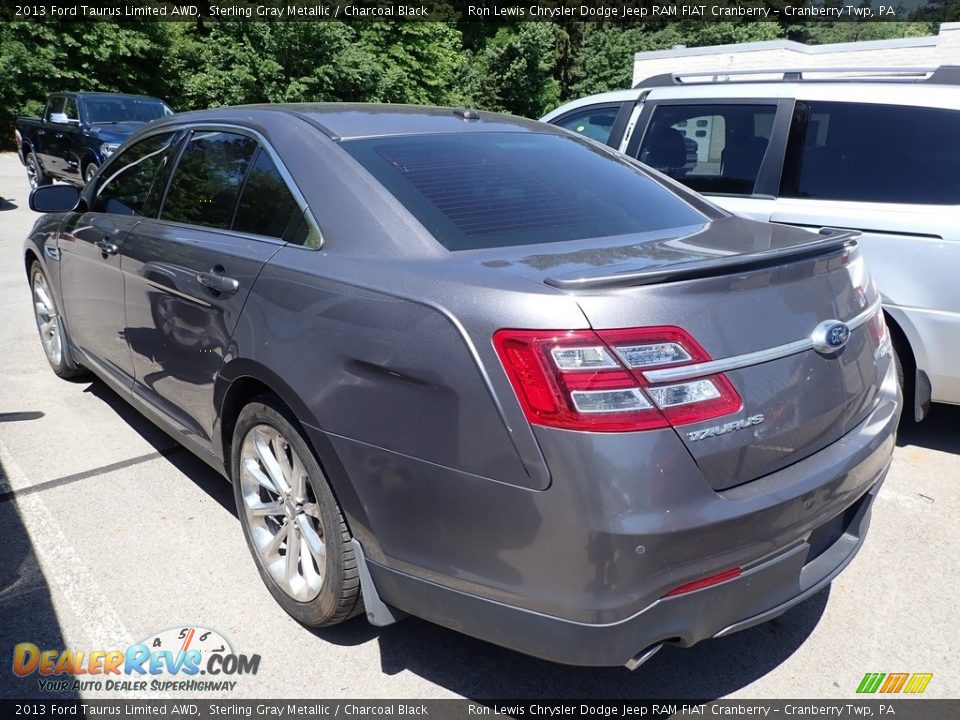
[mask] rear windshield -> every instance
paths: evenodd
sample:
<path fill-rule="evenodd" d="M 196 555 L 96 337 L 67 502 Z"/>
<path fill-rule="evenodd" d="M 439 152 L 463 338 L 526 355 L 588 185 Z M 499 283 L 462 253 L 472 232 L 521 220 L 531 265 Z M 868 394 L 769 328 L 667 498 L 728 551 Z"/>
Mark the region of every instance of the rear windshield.
<path fill-rule="evenodd" d="M 346 140 L 341 145 L 374 176 L 450 251 L 558 242 L 652 231 L 703 223 L 706 218 L 672 192 L 634 167 L 579 139 L 547 134 L 523 133 L 461 133 Z"/>
<path fill-rule="evenodd" d="M 85 105 L 87 116 L 87 121 L 91 124 L 122 122 L 148 122 L 155 119 L 173 114 L 172 110 L 164 103 L 155 99 L 128 97 L 98 97 L 86 100 Z"/>

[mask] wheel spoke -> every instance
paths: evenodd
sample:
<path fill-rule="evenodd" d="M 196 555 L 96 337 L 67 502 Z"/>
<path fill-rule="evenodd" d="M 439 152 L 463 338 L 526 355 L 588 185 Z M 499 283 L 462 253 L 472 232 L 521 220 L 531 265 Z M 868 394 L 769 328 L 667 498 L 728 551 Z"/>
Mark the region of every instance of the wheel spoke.
<path fill-rule="evenodd" d="M 261 461 L 274 486 L 280 494 L 286 494 L 289 489 L 275 455 L 274 455 L 269 442 L 264 436 L 262 432 L 256 432 L 254 440 L 254 445 Z"/>
<path fill-rule="evenodd" d="M 320 520 L 319 508 L 317 503 L 309 502 L 302 505 L 303 512 L 307 515 Z"/>
<path fill-rule="evenodd" d="M 270 439 L 270 446 L 273 455 L 276 459 L 286 485 L 288 488 L 292 487 L 291 477 L 292 475 L 292 470 L 285 446 L 287 441 L 279 434 Z"/>
<path fill-rule="evenodd" d="M 269 558 L 277 554 L 282 543 L 287 537 L 289 533 L 289 525 L 285 524 L 279 528 L 277 532 L 263 550 L 264 555 Z"/>
<path fill-rule="evenodd" d="M 284 504 L 279 501 L 269 503 L 264 503 L 257 506 L 249 507 L 250 513 L 254 516 L 260 517 L 282 515 L 284 514 Z"/>
<path fill-rule="evenodd" d="M 293 590 L 295 581 L 299 578 L 300 546 L 301 542 L 298 533 L 291 528 L 287 533 L 286 554 L 286 577 L 289 585 Z"/>
<path fill-rule="evenodd" d="M 255 479 L 259 485 L 275 495 L 281 494 L 272 481 L 261 469 L 256 459 L 252 458 L 245 458 L 243 462 L 243 470 Z"/>
<path fill-rule="evenodd" d="M 293 462 L 291 469 L 291 494 L 300 501 L 306 498 L 306 482 L 307 472 L 302 463 L 299 457 L 296 453 L 292 453 Z"/>
<path fill-rule="evenodd" d="M 302 514 L 297 516 L 297 525 L 309 551 L 316 561 L 317 566 L 322 572 L 325 566 L 326 556 L 326 551 L 325 544 L 310 522 L 306 515 Z"/>
<path fill-rule="evenodd" d="M 40 282 L 35 287 L 35 295 L 39 301 L 44 307 L 44 311 L 52 315 L 54 306 L 48 294 L 44 283 Z"/>

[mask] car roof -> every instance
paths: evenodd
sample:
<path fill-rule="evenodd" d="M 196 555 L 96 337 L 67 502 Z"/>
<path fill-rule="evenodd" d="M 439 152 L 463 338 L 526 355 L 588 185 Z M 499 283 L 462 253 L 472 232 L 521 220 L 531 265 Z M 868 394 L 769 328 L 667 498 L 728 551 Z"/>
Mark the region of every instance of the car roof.
<path fill-rule="evenodd" d="M 129 98 L 155 100 L 165 102 L 160 98 L 153 96 L 142 95 L 138 94 L 91 91 L 86 91 L 72 92 L 67 91 L 51 93 L 51 95 L 69 95 L 87 98 Z"/>
<path fill-rule="evenodd" d="M 268 121 L 270 115 L 281 113 L 301 118 L 334 139 L 350 139 L 398 135 L 477 132 L 532 132 L 556 134 L 560 131 L 536 121 L 510 115 L 448 107 L 436 107 L 396 104 L 354 103 L 293 103 L 250 105 L 182 113 L 170 120 L 176 122 L 235 122 L 241 115 L 250 120 Z"/>
<path fill-rule="evenodd" d="M 631 100 L 636 101 L 644 91 L 643 89 L 628 89 L 612 91 L 583 97 L 564 104 L 555 109 L 541 118 L 541 122 L 549 122 L 559 116 L 576 109 L 590 105 L 601 104 L 605 102 L 616 103 L 620 103 Z"/>
<path fill-rule="evenodd" d="M 937 68 L 834 68 L 718 70 L 656 75 L 644 79 L 632 88 L 582 97 L 562 105 L 541 118 L 542 122 L 550 122 L 562 115 L 581 108 L 611 102 L 639 101 L 642 95 L 655 99 L 791 98 L 804 99 L 836 98 L 854 101 L 910 105 L 952 106 L 960 96 L 960 66 L 945 65 Z M 713 80 L 678 82 L 677 78 L 691 77 L 714 78 L 720 76 L 730 79 L 722 81 Z M 811 74 L 810 78 L 799 78 L 804 73 Z M 768 77 L 779 73 L 783 78 Z"/>

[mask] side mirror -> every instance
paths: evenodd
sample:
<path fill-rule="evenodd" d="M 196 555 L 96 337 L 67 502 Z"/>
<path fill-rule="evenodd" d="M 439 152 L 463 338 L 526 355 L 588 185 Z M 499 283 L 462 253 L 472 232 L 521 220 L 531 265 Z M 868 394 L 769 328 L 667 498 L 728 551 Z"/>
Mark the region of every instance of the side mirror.
<path fill-rule="evenodd" d="M 52 112 L 49 117 L 50 122 L 61 124 L 68 124 L 68 118 L 65 113 Z"/>
<path fill-rule="evenodd" d="M 68 212 L 78 208 L 81 203 L 81 190 L 73 185 L 49 185 L 36 188 L 30 194 L 28 203 L 31 210 L 43 213 Z"/>

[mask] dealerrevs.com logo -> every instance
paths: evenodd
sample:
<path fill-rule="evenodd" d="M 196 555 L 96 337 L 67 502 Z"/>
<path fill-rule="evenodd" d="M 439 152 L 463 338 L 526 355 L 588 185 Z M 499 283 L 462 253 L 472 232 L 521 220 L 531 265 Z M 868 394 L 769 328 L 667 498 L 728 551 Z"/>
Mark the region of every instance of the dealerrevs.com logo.
<path fill-rule="evenodd" d="M 238 682 L 232 678 L 242 675 L 255 675 L 259 670 L 260 655 L 237 653 L 228 639 L 216 631 L 198 626 L 186 626 L 162 631 L 124 649 L 96 649 L 85 651 L 43 649 L 26 641 L 15 646 L 13 656 L 13 673 L 22 679 L 36 673 L 40 689 L 48 692 L 93 691 L 141 692 L 145 691 L 224 692 L 233 690 Z"/>

